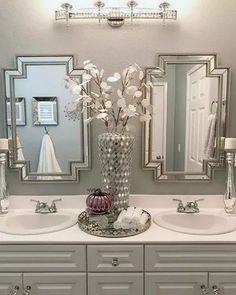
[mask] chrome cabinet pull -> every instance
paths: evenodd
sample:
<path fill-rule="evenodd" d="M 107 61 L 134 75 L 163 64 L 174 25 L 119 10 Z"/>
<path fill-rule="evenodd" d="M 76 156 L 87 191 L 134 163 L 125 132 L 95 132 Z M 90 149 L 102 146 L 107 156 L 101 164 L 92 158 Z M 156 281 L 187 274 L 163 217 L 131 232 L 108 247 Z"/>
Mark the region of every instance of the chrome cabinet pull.
<path fill-rule="evenodd" d="M 212 287 L 213 293 L 215 295 L 220 295 L 221 291 L 220 293 L 220 290 L 217 285 L 215 285 Z"/>
<path fill-rule="evenodd" d="M 201 295 L 208 295 L 208 291 L 205 285 L 203 283 L 201 286 Z"/>
<path fill-rule="evenodd" d="M 31 286 L 26 286 L 26 287 L 24 291 L 23 295 L 29 295 L 31 290 Z"/>
<path fill-rule="evenodd" d="M 113 258 L 112 262 L 112 266 L 117 267 L 119 265 L 119 261 L 118 258 Z"/>
<path fill-rule="evenodd" d="M 11 291 L 10 295 L 17 295 L 18 292 L 20 288 L 19 286 L 15 286 L 13 290 Z"/>

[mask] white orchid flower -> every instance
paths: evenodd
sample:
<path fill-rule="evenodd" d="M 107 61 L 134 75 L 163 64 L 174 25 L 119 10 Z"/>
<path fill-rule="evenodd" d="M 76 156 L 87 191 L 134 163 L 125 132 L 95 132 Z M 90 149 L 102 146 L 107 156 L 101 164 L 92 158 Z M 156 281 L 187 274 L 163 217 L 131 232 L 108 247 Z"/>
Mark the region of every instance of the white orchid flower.
<path fill-rule="evenodd" d="M 114 75 L 107 78 L 107 81 L 110 82 L 115 82 L 119 81 L 121 77 L 119 73 L 115 72 L 117 73 L 114 73 Z"/>
<path fill-rule="evenodd" d="M 102 113 L 101 113 L 97 115 L 96 116 L 97 119 L 103 119 L 107 117 L 108 115 L 108 114 L 104 112 Z"/>
<path fill-rule="evenodd" d="M 134 94 L 138 89 L 138 87 L 136 86 L 130 86 L 126 89 L 126 93 L 131 96 L 135 95 Z"/>
<path fill-rule="evenodd" d="M 121 89 L 118 89 L 117 92 L 117 94 L 119 98 L 123 98 L 122 92 Z"/>
<path fill-rule="evenodd" d="M 144 73 L 145 72 L 141 71 L 139 73 L 139 80 L 142 80 L 144 77 Z"/>
<path fill-rule="evenodd" d="M 95 76 L 99 75 L 99 70 L 96 68 L 92 68 L 91 67 L 90 72 L 92 76 L 93 77 L 97 77 Z"/>
<path fill-rule="evenodd" d="M 84 74 L 83 77 L 84 80 L 91 80 L 92 78 L 93 77 L 89 74 Z"/>
<path fill-rule="evenodd" d="M 129 117 L 133 117 L 137 115 L 136 111 L 136 107 L 130 104 L 129 105 L 127 109 L 128 118 Z"/>
<path fill-rule="evenodd" d="M 126 102 L 124 98 L 120 98 L 117 102 L 117 106 L 120 108 L 124 108 L 126 106 Z"/>
<path fill-rule="evenodd" d="M 149 99 L 143 99 L 141 102 L 142 106 L 145 107 L 149 106 L 150 104 L 150 103 Z"/>
<path fill-rule="evenodd" d="M 136 67 L 131 65 L 131 66 L 128 67 L 128 70 L 130 74 L 132 74 L 137 71 L 137 68 Z"/>
<path fill-rule="evenodd" d="M 112 107 L 112 102 L 109 100 L 105 102 L 105 107 L 108 109 Z"/>
<path fill-rule="evenodd" d="M 104 69 L 101 69 L 100 74 L 99 75 L 101 79 L 104 75 Z"/>
<path fill-rule="evenodd" d="M 135 92 L 134 95 L 134 96 L 138 98 L 142 96 L 143 95 L 142 91 L 139 91 L 139 90 Z"/>
<path fill-rule="evenodd" d="M 92 60 L 86 60 L 82 63 L 85 65 L 92 62 L 90 61 Z"/>
<path fill-rule="evenodd" d="M 143 122 L 147 122 L 151 120 L 151 118 L 150 114 L 144 114 L 140 116 L 140 121 Z"/>

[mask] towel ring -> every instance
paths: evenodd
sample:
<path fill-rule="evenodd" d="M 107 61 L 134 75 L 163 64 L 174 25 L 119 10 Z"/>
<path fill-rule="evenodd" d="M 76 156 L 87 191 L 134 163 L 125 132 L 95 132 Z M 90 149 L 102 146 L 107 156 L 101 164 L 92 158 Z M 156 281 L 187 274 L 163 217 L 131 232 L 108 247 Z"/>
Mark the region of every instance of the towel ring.
<path fill-rule="evenodd" d="M 44 127 L 45 133 L 48 134 L 49 134 L 47 127 Z"/>
<path fill-rule="evenodd" d="M 218 102 L 219 101 L 214 100 L 213 102 L 212 100 L 210 111 L 212 115 L 213 111 L 213 106 L 216 105 L 216 110 L 215 114 L 217 112 Z"/>

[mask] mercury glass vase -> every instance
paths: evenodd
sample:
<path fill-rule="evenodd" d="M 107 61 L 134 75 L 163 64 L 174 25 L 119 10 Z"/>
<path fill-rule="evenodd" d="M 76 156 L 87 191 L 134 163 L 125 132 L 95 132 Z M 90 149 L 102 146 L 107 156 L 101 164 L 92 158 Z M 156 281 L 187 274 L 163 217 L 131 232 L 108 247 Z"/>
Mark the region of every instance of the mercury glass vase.
<path fill-rule="evenodd" d="M 129 203 L 130 179 L 132 159 L 132 154 L 134 142 L 134 136 L 126 132 L 121 133 L 115 132 L 107 132 L 98 136 L 98 148 L 102 171 L 101 172 L 102 176 L 103 190 L 109 192 L 112 196 L 113 209 L 119 212 L 128 207 Z"/>

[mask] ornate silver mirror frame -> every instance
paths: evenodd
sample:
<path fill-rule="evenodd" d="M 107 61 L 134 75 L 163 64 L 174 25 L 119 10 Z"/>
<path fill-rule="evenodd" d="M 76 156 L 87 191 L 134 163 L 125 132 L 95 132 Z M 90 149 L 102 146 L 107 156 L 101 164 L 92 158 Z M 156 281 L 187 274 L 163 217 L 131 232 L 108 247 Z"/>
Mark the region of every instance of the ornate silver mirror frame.
<path fill-rule="evenodd" d="M 63 77 L 60 81 L 60 87 L 65 89 L 64 76 L 73 76 L 83 81 L 83 75 L 87 70 L 75 67 L 75 59 L 73 55 L 54 55 L 50 56 L 16 56 L 16 69 L 4 69 L 4 89 L 5 109 L 7 112 L 7 103 L 10 104 L 10 118 L 6 118 L 6 131 L 11 144 L 10 145 L 9 164 L 11 169 L 18 169 L 21 182 L 37 182 L 41 183 L 62 182 L 79 182 L 79 170 L 86 170 L 90 168 L 90 132 L 89 125 L 84 122 L 88 116 L 87 112 L 83 113 L 77 127 L 80 134 L 79 144 L 78 149 L 80 149 L 80 155 L 78 159 L 68 160 L 66 171 L 51 173 L 38 173 L 36 169 L 32 171 L 30 161 L 23 158 L 19 157 L 19 149 L 23 148 L 23 145 L 19 147 L 17 131 L 16 111 L 15 105 L 19 96 L 16 95 L 16 84 L 22 79 L 27 79 L 28 71 L 34 67 L 34 71 L 38 69 L 36 67 L 46 70 L 44 66 L 53 66 L 54 73 L 56 73 L 59 66 Z M 61 117 L 59 120 L 61 125 L 66 122 L 67 119 L 64 114 L 64 110 L 61 110 Z M 41 133 L 45 129 L 46 134 L 48 134 L 48 130 L 46 126 L 42 126 L 37 129 L 41 128 Z M 72 137 L 78 136 L 78 133 L 73 135 L 70 129 L 66 132 Z M 67 97 L 64 92 L 60 99 L 63 101 L 63 97 Z M 30 125 L 34 127 L 32 115 Z M 44 96 L 54 96 L 51 93 Z M 33 98 L 32 96 L 30 102 L 32 105 Z M 66 154 L 62 154 L 62 158 L 66 156 Z M 47 90 L 48 85 L 44 84 Z M 67 158 L 71 159 L 70 154 Z M 67 146 L 70 143 L 66 142 Z M 50 83 L 50 80 L 46 82 Z"/>
<path fill-rule="evenodd" d="M 219 67 L 217 63 L 217 58 L 216 54 L 162 54 L 157 56 L 157 64 L 158 68 L 146 68 L 146 73 L 147 81 L 153 82 L 153 87 L 150 91 L 146 91 L 146 98 L 150 99 L 150 104 L 153 105 L 155 115 L 155 105 L 157 108 L 157 95 L 163 96 L 163 102 L 169 98 L 170 93 L 168 86 L 169 81 L 168 74 L 171 66 L 178 67 L 182 65 L 191 66 L 192 73 L 198 69 L 204 70 L 204 79 L 214 81 L 217 95 L 219 97 L 209 97 L 208 107 L 208 114 L 204 118 L 210 114 L 214 110 L 216 116 L 214 148 L 214 156 L 207 158 L 200 156 L 201 167 L 199 171 L 195 170 L 191 171 L 186 169 L 186 163 L 183 164 L 184 169 L 172 169 L 167 167 L 167 153 L 162 152 L 168 148 L 167 136 L 174 136 L 174 133 L 167 134 L 167 128 L 164 128 L 164 121 L 168 122 L 167 118 L 168 114 L 167 110 L 159 115 L 159 121 L 152 118 L 149 122 L 145 122 L 143 126 L 143 138 L 142 157 L 143 169 L 154 170 L 154 181 L 209 181 L 213 179 L 214 169 L 223 168 L 225 164 L 224 153 L 222 147 L 224 143 L 224 138 L 228 136 L 227 132 L 229 103 L 229 91 L 230 69 L 226 67 Z M 189 137 L 185 136 L 185 143 L 182 147 L 186 154 L 189 149 L 187 139 L 192 136 L 190 130 L 187 129 L 187 111 L 184 112 L 185 130 Z M 192 97 L 188 98 L 189 89 L 187 85 L 185 89 L 186 99 L 185 104 L 189 113 L 188 104 Z M 202 128 L 198 127 L 199 132 L 206 134 L 206 121 L 202 120 Z M 180 144 L 177 145 L 176 150 L 180 149 Z M 176 119 L 172 117 L 168 119 L 173 121 Z M 158 143 L 160 145 L 159 152 L 157 147 Z M 167 106 L 167 100 L 163 105 Z M 200 147 L 201 151 L 203 147 Z"/>

